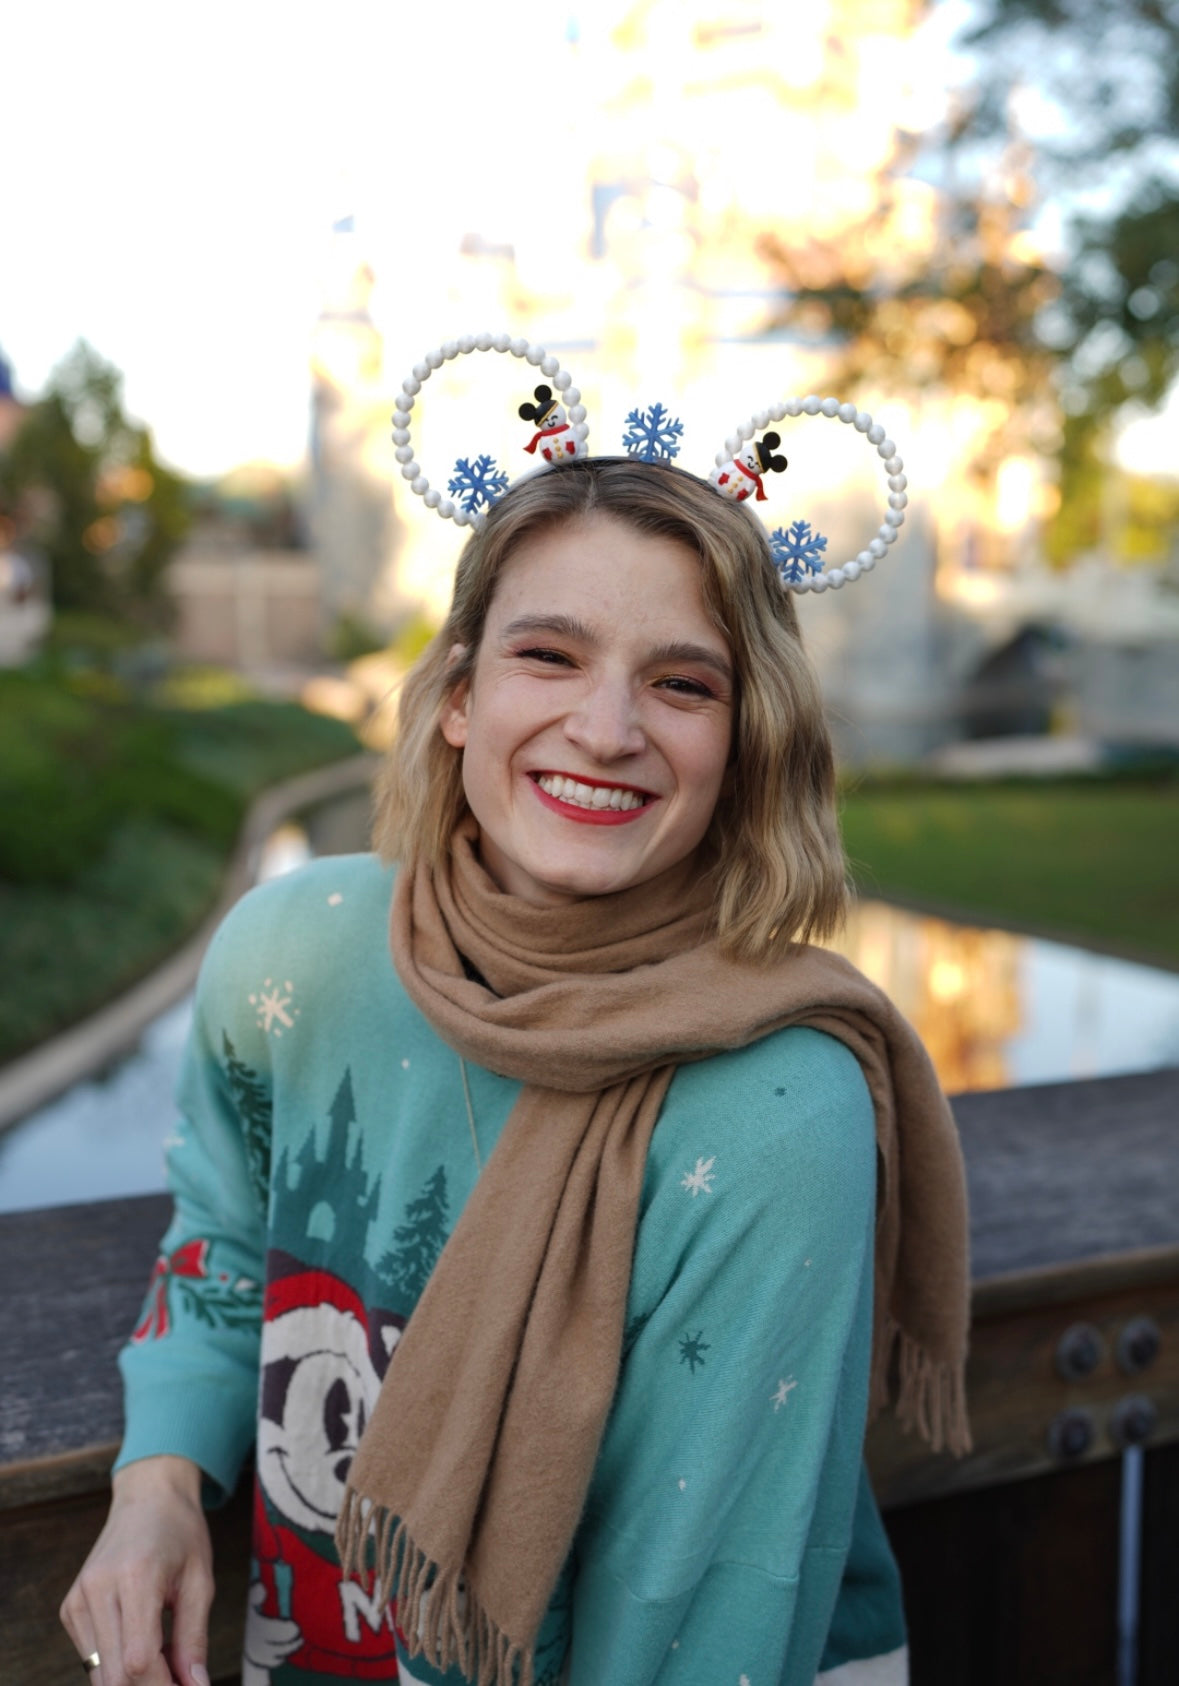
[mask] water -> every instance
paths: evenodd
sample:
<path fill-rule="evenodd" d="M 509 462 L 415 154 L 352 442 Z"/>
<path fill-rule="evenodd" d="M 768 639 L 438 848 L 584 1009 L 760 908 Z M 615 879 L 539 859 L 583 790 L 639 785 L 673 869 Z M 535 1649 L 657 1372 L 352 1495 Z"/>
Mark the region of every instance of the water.
<path fill-rule="evenodd" d="M 174 1115 L 173 1093 L 194 1008 L 191 993 L 148 1026 L 136 1051 L 96 1079 L 82 1082 L 0 1135 L 0 1212 L 158 1192 L 165 1188 L 164 1149 Z M 261 881 L 302 865 L 312 855 L 307 835 L 301 827 L 287 824 L 277 829 L 261 851 L 256 877 Z"/>
<path fill-rule="evenodd" d="M 1179 1064 L 1179 975 L 1012 933 L 965 928 L 877 902 L 858 906 L 838 947 L 889 993 L 926 1041 L 943 1084 L 951 1092 L 1099 1076 Z M 186 999 L 148 1028 L 137 1051 L 97 1081 L 83 1082 L 0 1137 L 0 1212 L 163 1190 L 163 1147 L 173 1121 L 172 1095 L 193 1004 Z M 285 825 L 268 841 L 259 872 L 266 878 L 303 863 L 313 848 L 302 829 Z M 329 849 L 353 846 L 336 825 L 329 836 L 312 822 L 312 841 Z M 360 827 L 368 799 L 355 810 Z"/>
<path fill-rule="evenodd" d="M 172 1094 L 192 1013 L 190 996 L 167 1011 L 146 1030 L 138 1049 L 100 1080 L 80 1083 L 0 1136 L 0 1212 L 160 1191 L 164 1186 L 164 1144 L 173 1111 Z"/>
<path fill-rule="evenodd" d="M 921 1034 L 948 1093 L 1088 1078 L 1179 1065 L 1179 975 L 1062 944 L 1000 931 L 962 926 L 881 903 L 867 902 L 855 909 L 837 946 L 888 993 Z"/>

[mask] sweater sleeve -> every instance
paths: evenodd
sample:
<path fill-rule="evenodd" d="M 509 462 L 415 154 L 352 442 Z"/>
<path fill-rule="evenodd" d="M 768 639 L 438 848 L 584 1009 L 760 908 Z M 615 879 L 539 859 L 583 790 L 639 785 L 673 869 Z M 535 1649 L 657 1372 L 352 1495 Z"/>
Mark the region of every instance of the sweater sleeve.
<path fill-rule="evenodd" d="M 811 1029 L 791 1029 L 752 1047 L 680 1069 L 670 1089 L 649 1158 L 630 1294 L 622 1373 L 576 1544 L 570 1686 L 813 1686 L 832 1624 L 856 1519 L 867 1395 L 873 1263 L 875 1146 L 872 1106 L 858 1064 L 842 1045 Z M 904 1643 L 896 1588 L 878 1620 L 844 1636 L 841 1656 L 880 1654 Z"/>
<path fill-rule="evenodd" d="M 167 1146 L 168 1174 L 176 1204 L 148 1285 L 143 1312 L 119 1359 L 125 1394 L 125 1436 L 115 1467 L 163 1452 L 189 1458 L 204 1470 L 206 1498 L 213 1503 L 230 1493 L 254 1439 L 265 1244 L 271 1112 L 270 1081 L 242 966 L 250 952 L 251 896 L 228 916 L 211 944 L 199 977 L 194 1015 L 177 1092 L 179 1117 Z"/>

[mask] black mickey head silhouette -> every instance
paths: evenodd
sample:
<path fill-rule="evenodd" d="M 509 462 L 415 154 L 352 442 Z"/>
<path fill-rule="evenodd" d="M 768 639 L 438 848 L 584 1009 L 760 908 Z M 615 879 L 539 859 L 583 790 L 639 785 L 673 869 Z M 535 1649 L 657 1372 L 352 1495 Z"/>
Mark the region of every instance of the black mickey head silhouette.
<path fill-rule="evenodd" d="M 781 442 L 780 437 L 776 432 L 767 432 L 755 446 L 762 473 L 784 471 L 789 464 L 785 455 L 772 455 Z"/>
<path fill-rule="evenodd" d="M 521 403 L 518 412 L 521 418 L 539 425 L 548 417 L 557 406 L 550 385 L 540 384 L 534 388 L 535 404 Z"/>

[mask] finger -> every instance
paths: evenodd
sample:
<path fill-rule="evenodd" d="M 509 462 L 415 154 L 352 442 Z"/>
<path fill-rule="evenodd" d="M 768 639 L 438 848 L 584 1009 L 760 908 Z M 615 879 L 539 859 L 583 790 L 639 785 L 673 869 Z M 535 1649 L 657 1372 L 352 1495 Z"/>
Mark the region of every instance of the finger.
<path fill-rule="evenodd" d="M 100 1660 L 98 1665 L 85 1671 L 94 1686 L 122 1686 L 124 1675 L 122 1664 L 121 1628 L 117 1603 L 112 1589 L 93 1573 L 84 1569 L 68 1595 L 61 1614 L 84 1665 L 96 1655 Z"/>
<path fill-rule="evenodd" d="M 120 1577 L 118 1606 L 121 1626 L 121 1667 L 128 1686 L 172 1686 L 172 1675 L 164 1657 L 162 1618 L 164 1599 L 164 1588 L 157 1571 L 143 1572 L 142 1565 L 140 1573 L 126 1572 Z M 100 1686 L 124 1686 L 124 1678 L 113 1679 L 108 1676 Z"/>
<path fill-rule="evenodd" d="M 204 1561 L 196 1560 L 187 1566 L 178 1586 L 173 1608 L 173 1621 L 170 1651 L 173 1673 L 182 1686 L 209 1686 L 207 1667 L 209 1615 L 213 1599 L 214 1585 L 212 1573 Z"/>
<path fill-rule="evenodd" d="M 74 1581 L 59 1610 L 59 1617 L 89 1676 L 98 1686 L 102 1686 L 101 1668 L 88 1666 L 92 1660 L 100 1656 L 86 1599 L 78 1581 Z"/>
<path fill-rule="evenodd" d="M 88 1655 L 93 1648 L 93 1634 L 89 1616 L 79 1582 L 76 1578 L 62 1602 L 59 1611 L 59 1619 L 80 1655 Z"/>

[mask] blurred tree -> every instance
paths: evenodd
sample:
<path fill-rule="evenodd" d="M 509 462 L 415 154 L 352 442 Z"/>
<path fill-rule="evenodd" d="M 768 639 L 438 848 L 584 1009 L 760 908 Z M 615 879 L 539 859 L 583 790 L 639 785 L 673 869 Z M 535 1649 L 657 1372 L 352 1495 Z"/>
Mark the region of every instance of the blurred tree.
<path fill-rule="evenodd" d="M 991 428 L 975 466 L 986 477 L 1010 449 L 1028 448 L 1057 459 L 1060 503 L 1046 536 L 1049 556 L 1063 562 L 1094 543 L 1101 531 L 1102 479 L 1113 425 L 1129 409 L 1158 407 L 1179 372 L 1179 178 L 1174 141 L 1179 128 L 1179 0 L 978 0 L 957 45 L 969 54 L 970 78 L 952 97 L 943 123 L 925 134 L 900 134 L 863 223 L 823 247 L 801 247 L 769 236 L 764 245 L 782 277 L 785 295 L 777 320 L 828 345 L 843 383 L 909 390 L 918 385 L 994 400 Z M 928 181 L 935 199 L 928 240 L 895 239 L 905 183 Z M 925 0 L 926 18 L 950 0 Z"/>
<path fill-rule="evenodd" d="M 968 392 L 994 401 L 988 442 L 978 467 L 992 471 L 1012 447 L 1025 442 L 1029 427 L 1042 443 L 1055 444 L 1054 422 L 1039 402 L 1054 356 L 1037 335 L 1038 314 L 1059 294 L 1059 281 L 1018 236 L 1030 188 L 1017 160 L 1005 160 L 1001 193 L 935 196 L 929 227 L 916 239 L 902 231 L 911 204 L 905 176 L 918 150 L 911 138 L 899 137 L 895 155 L 879 179 L 872 207 L 857 224 L 826 240 L 784 241 L 771 234 L 762 242 L 787 288 L 777 320 L 826 346 L 844 383 L 907 392 L 915 387 Z"/>
<path fill-rule="evenodd" d="M 188 529 L 189 507 L 185 482 L 158 462 L 148 429 L 127 419 L 122 407 L 121 374 L 81 340 L 54 371 L 42 398 L 31 406 L 0 462 L 0 514 L 4 514 L 40 548 L 51 567 L 53 601 L 57 607 L 125 617 L 149 624 L 162 624 L 168 608 L 162 590 L 163 570 Z"/>
<path fill-rule="evenodd" d="M 1174 0 L 1048 0 L 983 0 L 978 21 L 962 42 L 977 55 L 979 74 L 957 144 L 995 144 L 1019 122 L 1034 146 L 1041 199 L 1061 206 L 1066 257 L 1060 268 L 1060 294 L 1037 322 L 1038 334 L 1055 355 L 1057 388 L 1065 415 L 1060 456 L 1062 503 L 1049 543 L 1059 558 L 1092 544 L 1100 531 L 1103 457 L 1112 425 L 1127 406 L 1157 408 L 1179 372 L 1179 184 L 1175 142 L 1179 132 L 1179 4 Z"/>

